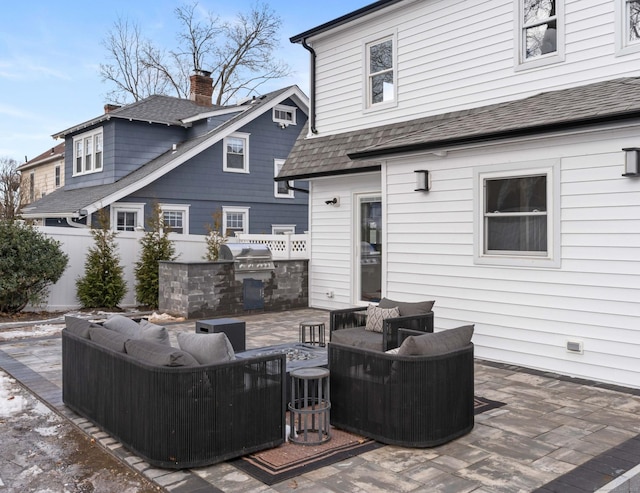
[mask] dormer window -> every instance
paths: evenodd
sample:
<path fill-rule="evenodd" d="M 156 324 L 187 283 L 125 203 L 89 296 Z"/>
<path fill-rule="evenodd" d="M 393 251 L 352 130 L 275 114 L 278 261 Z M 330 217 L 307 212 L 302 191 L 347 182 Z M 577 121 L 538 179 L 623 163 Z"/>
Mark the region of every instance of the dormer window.
<path fill-rule="evenodd" d="M 103 141 L 102 128 L 94 131 L 85 133 L 78 135 L 73 138 L 73 158 L 74 162 L 73 169 L 73 176 L 80 175 L 102 171 L 103 165 Z"/>
<path fill-rule="evenodd" d="M 272 118 L 274 122 L 285 126 L 292 125 L 296 125 L 296 108 L 291 106 L 279 105 L 273 108 Z"/>

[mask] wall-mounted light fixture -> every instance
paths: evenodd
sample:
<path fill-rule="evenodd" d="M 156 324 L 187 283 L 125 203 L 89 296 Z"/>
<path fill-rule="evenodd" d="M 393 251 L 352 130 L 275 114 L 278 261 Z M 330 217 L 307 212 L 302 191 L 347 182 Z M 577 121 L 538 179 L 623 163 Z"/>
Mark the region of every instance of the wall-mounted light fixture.
<path fill-rule="evenodd" d="M 625 151 L 625 172 L 622 176 L 633 177 L 640 177 L 640 148 L 625 148 L 621 150 Z"/>
<path fill-rule="evenodd" d="M 431 176 L 428 170 L 416 170 L 414 171 L 416 178 L 416 186 L 415 191 L 429 191 L 431 188 Z"/>
<path fill-rule="evenodd" d="M 339 198 L 337 197 L 332 197 L 334 198 L 325 201 L 325 204 L 330 205 L 337 206 L 335 207 L 339 206 Z"/>

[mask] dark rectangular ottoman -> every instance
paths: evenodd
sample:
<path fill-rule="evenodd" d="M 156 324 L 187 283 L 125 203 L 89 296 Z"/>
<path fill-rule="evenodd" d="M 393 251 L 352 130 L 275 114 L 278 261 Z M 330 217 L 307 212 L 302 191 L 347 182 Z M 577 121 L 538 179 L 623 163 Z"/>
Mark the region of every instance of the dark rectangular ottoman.
<path fill-rule="evenodd" d="M 220 318 L 218 319 L 201 320 L 196 322 L 196 333 L 225 333 L 231 344 L 235 352 L 245 351 L 246 326 L 244 321 L 230 318 Z"/>

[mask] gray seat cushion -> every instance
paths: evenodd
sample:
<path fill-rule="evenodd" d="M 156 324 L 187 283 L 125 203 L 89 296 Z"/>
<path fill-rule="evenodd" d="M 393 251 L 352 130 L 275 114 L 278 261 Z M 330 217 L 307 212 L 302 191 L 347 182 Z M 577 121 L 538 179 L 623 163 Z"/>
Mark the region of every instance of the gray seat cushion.
<path fill-rule="evenodd" d="M 398 307 L 400 316 L 408 316 L 423 315 L 428 313 L 431 311 L 435 301 L 409 302 L 400 302 L 388 299 L 389 298 L 383 298 L 378 305 L 381 308 L 389 308 Z"/>
<path fill-rule="evenodd" d="M 152 323 L 145 319 L 142 319 L 139 325 L 141 330 L 139 337 L 141 339 L 162 344 L 169 346 L 171 345 L 170 340 L 169 334 L 166 328 Z"/>
<path fill-rule="evenodd" d="M 335 330 L 331 332 L 331 342 L 334 342 L 355 347 L 370 349 L 378 351 L 382 351 L 383 347 L 383 336 L 381 332 L 368 331 L 363 327 Z"/>
<path fill-rule="evenodd" d="M 130 339 L 125 344 L 126 352 L 132 357 L 142 362 L 155 365 L 175 367 L 178 366 L 199 366 L 197 360 L 190 354 L 184 351 L 165 345 L 143 340 Z"/>
<path fill-rule="evenodd" d="M 130 337 L 120 333 L 101 326 L 96 325 L 89 328 L 89 335 L 90 340 L 103 347 L 111 349 L 118 352 L 124 353 L 126 352 L 125 345 L 126 341 L 130 340 Z"/>
<path fill-rule="evenodd" d="M 65 316 L 65 326 L 68 331 L 80 337 L 88 339 L 89 337 L 89 331 L 90 327 L 99 325 L 93 324 L 88 320 L 76 317 L 69 316 Z"/>
<path fill-rule="evenodd" d="M 205 334 L 195 333 L 178 333 L 177 338 L 180 349 L 186 351 L 194 357 L 199 363 L 204 365 L 220 363 L 234 360 L 235 356 L 233 348 L 225 333 L 210 333 Z"/>
<path fill-rule="evenodd" d="M 141 329 L 139 324 L 129 318 L 119 314 L 116 314 L 109 317 L 103 324 L 107 328 L 128 336 L 131 338 L 140 338 Z"/>
<path fill-rule="evenodd" d="M 410 336 L 405 339 L 398 350 L 398 356 L 433 356 L 461 349 L 469 345 L 474 331 L 474 325 L 468 325 L 446 330 L 435 333 L 429 333 L 417 336 Z"/>

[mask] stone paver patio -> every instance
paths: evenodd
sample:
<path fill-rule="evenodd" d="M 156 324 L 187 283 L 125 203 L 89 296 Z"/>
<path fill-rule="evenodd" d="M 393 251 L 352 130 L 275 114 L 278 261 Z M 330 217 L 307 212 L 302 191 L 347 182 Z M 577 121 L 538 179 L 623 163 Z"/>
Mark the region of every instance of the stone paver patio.
<path fill-rule="evenodd" d="M 640 476 L 632 477 L 640 462 L 640 390 L 620 388 L 546 374 L 517 367 L 477 360 L 475 370 L 475 395 L 507 403 L 502 407 L 477 415 L 475 427 L 471 433 L 453 442 L 431 449 L 410 449 L 386 446 L 271 486 L 265 485 L 227 463 L 192 470 L 180 471 L 155 469 L 121 447 L 119 443 L 64 407 L 61 396 L 61 342 L 60 335 L 0 341 L 0 367 L 26 386 L 52 407 L 72 421 L 118 457 L 168 491 L 177 493 L 219 491 L 240 493 L 257 492 L 473 492 L 477 493 L 551 491 L 564 492 L 593 491 L 640 492 Z M 328 327 L 328 312 L 310 309 L 235 317 L 246 321 L 248 349 L 294 341 L 298 338 L 299 321 L 315 320 L 324 321 Z M 195 321 L 167 324 L 174 343 L 177 332 L 194 330 Z"/>

